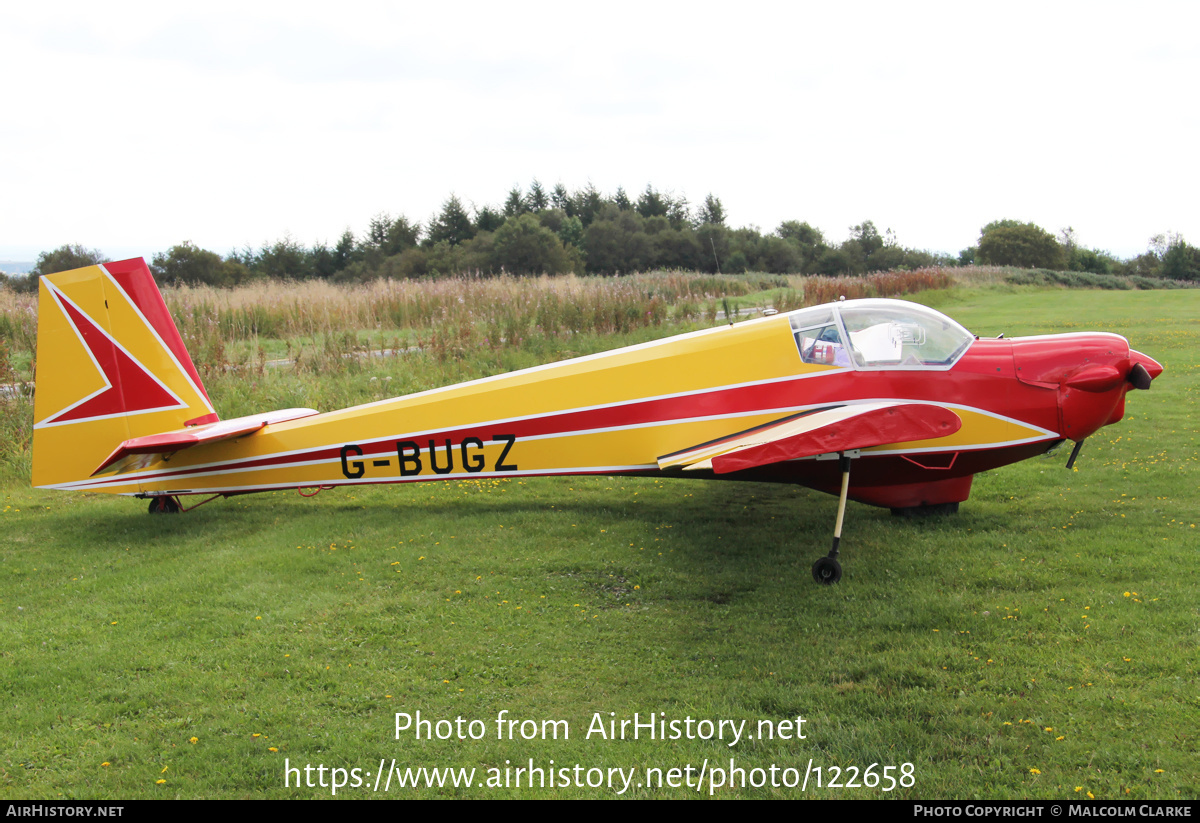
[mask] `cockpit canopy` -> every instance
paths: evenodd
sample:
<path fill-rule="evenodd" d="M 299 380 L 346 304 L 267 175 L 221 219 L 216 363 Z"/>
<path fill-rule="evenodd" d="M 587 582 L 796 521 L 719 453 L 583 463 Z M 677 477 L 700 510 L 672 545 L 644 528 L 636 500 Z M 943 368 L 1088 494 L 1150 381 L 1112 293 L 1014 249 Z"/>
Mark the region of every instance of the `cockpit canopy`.
<path fill-rule="evenodd" d="M 791 327 L 802 361 L 815 364 L 874 369 L 916 369 L 943 370 L 951 368 L 974 340 L 974 336 L 959 324 L 939 312 L 924 306 L 899 300 L 872 299 L 847 301 L 800 310 L 790 315 Z"/>

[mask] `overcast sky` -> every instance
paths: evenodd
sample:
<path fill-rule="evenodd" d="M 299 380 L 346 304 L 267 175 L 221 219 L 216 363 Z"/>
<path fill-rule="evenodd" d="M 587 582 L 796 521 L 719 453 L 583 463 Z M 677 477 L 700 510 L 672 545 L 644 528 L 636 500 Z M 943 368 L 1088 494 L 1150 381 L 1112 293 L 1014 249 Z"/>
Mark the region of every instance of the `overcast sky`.
<path fill-rule="evenodd" d="M 521 3 L 243 3 L 6 3 L 0 12 L 3 124 L 0 142 L 0 258 L 25 259 L 66 243 L 80 243 L 115 257 L 147 256 L 186 240 L 221 253 L 290 236 L 305 245 L 361 230 L 380 211 L 426 222 L 451 192 L 473 206 L 501 205 L 510 188 L 540 182 L 638 194 L 648 183 L 699 204 L 710 191 L 723 200 L 730 224 L 772 230 L 784 219 L 807 220 L 838 243 L 863 219 L 894 230 L 902 245 L 952 253 L 976 242 L 981 226 L 1000 217 L 1035 222 L 1053 232 L 1072 225 L 1082 243 L 1126 257 L 1145 251 L 1151 235 L 1174 230 L 1200 245 L 1199 3 L 977 3 Z"/>

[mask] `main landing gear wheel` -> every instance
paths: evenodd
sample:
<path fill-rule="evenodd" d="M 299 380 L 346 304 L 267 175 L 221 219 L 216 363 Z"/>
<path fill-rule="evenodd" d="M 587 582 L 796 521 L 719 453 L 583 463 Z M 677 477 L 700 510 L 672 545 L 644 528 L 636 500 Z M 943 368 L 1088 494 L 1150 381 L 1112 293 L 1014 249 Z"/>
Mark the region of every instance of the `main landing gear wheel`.
<path fill-rule="evenodd" d="M 177 500 L 171 496 L 158 496 L 150 499 L 148 512 L 151 514 L 175 514 L 180 512 L 181 508 Z"/>
<path fill-rule="evenodd" d="M 842 569 L 840 563 L 835 559 L 829 556 L 820 558 L 813 563 L 812 570 L 813 578 L 817 583 L 829 585 L 839 582 L 842 576 Z"/>
<path fill-rule="evenodd" d="M 828 555 L 815 561 L 812 567 L 813 578 L 818 584 L 830 585 L 839 582 L 842 576 L 842 568 L 837 559 L 848 494 L 851 457 L 843 452 L 839 452 L 839 466 L 842 477 L 838 510 L 832 546 Z"/>

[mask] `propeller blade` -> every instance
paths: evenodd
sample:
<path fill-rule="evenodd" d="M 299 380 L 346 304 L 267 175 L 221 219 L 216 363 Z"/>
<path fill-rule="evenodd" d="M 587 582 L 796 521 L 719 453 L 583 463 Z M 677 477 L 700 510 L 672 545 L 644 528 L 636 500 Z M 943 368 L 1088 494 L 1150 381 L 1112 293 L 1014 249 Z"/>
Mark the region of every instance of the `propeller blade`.
<path fill-rule="evenodd" d="M 1145 366 L 1140 362 L 1134 364 L 1130 370 L 1127 376 L 1128 381 L 1133 385 L 1135 389 L 1144 390 L 1150 389 L 1153 378 Z"/>

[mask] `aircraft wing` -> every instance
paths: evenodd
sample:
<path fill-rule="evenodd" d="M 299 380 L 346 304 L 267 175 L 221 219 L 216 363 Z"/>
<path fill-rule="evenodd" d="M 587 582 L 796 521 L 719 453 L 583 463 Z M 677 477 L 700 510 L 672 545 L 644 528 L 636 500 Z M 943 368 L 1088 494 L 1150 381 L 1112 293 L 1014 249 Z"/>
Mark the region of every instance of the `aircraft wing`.
<path fill-rule="evenodd" d="M 92 477 L 118 464 L 117 472 L 143 466 L 134 463 L 149 465 L 149 461 L 136 459 L 138 455 L 164 455 L 204 443 L 209 443 L 232 439 L 254 433 L 273 423 L 278 423 L 318 414 L 317 410 L 302 408 L 294 408 L 243 417 L 158 434 L 132 438 L 121 443 L 100 465 L 92 474 Z"/>
<path fill-rule="evenodd" d="M 963 422 L 953 410 L 932 404 L 881 402 L 840 406 L 807 412 L 661 457 L 658 462 L 660 469 L 680 467 L 684 470 L 710 469 L 720 474 L 806 457 L 896 443 L 940 438 L 958 432 Z"/>

